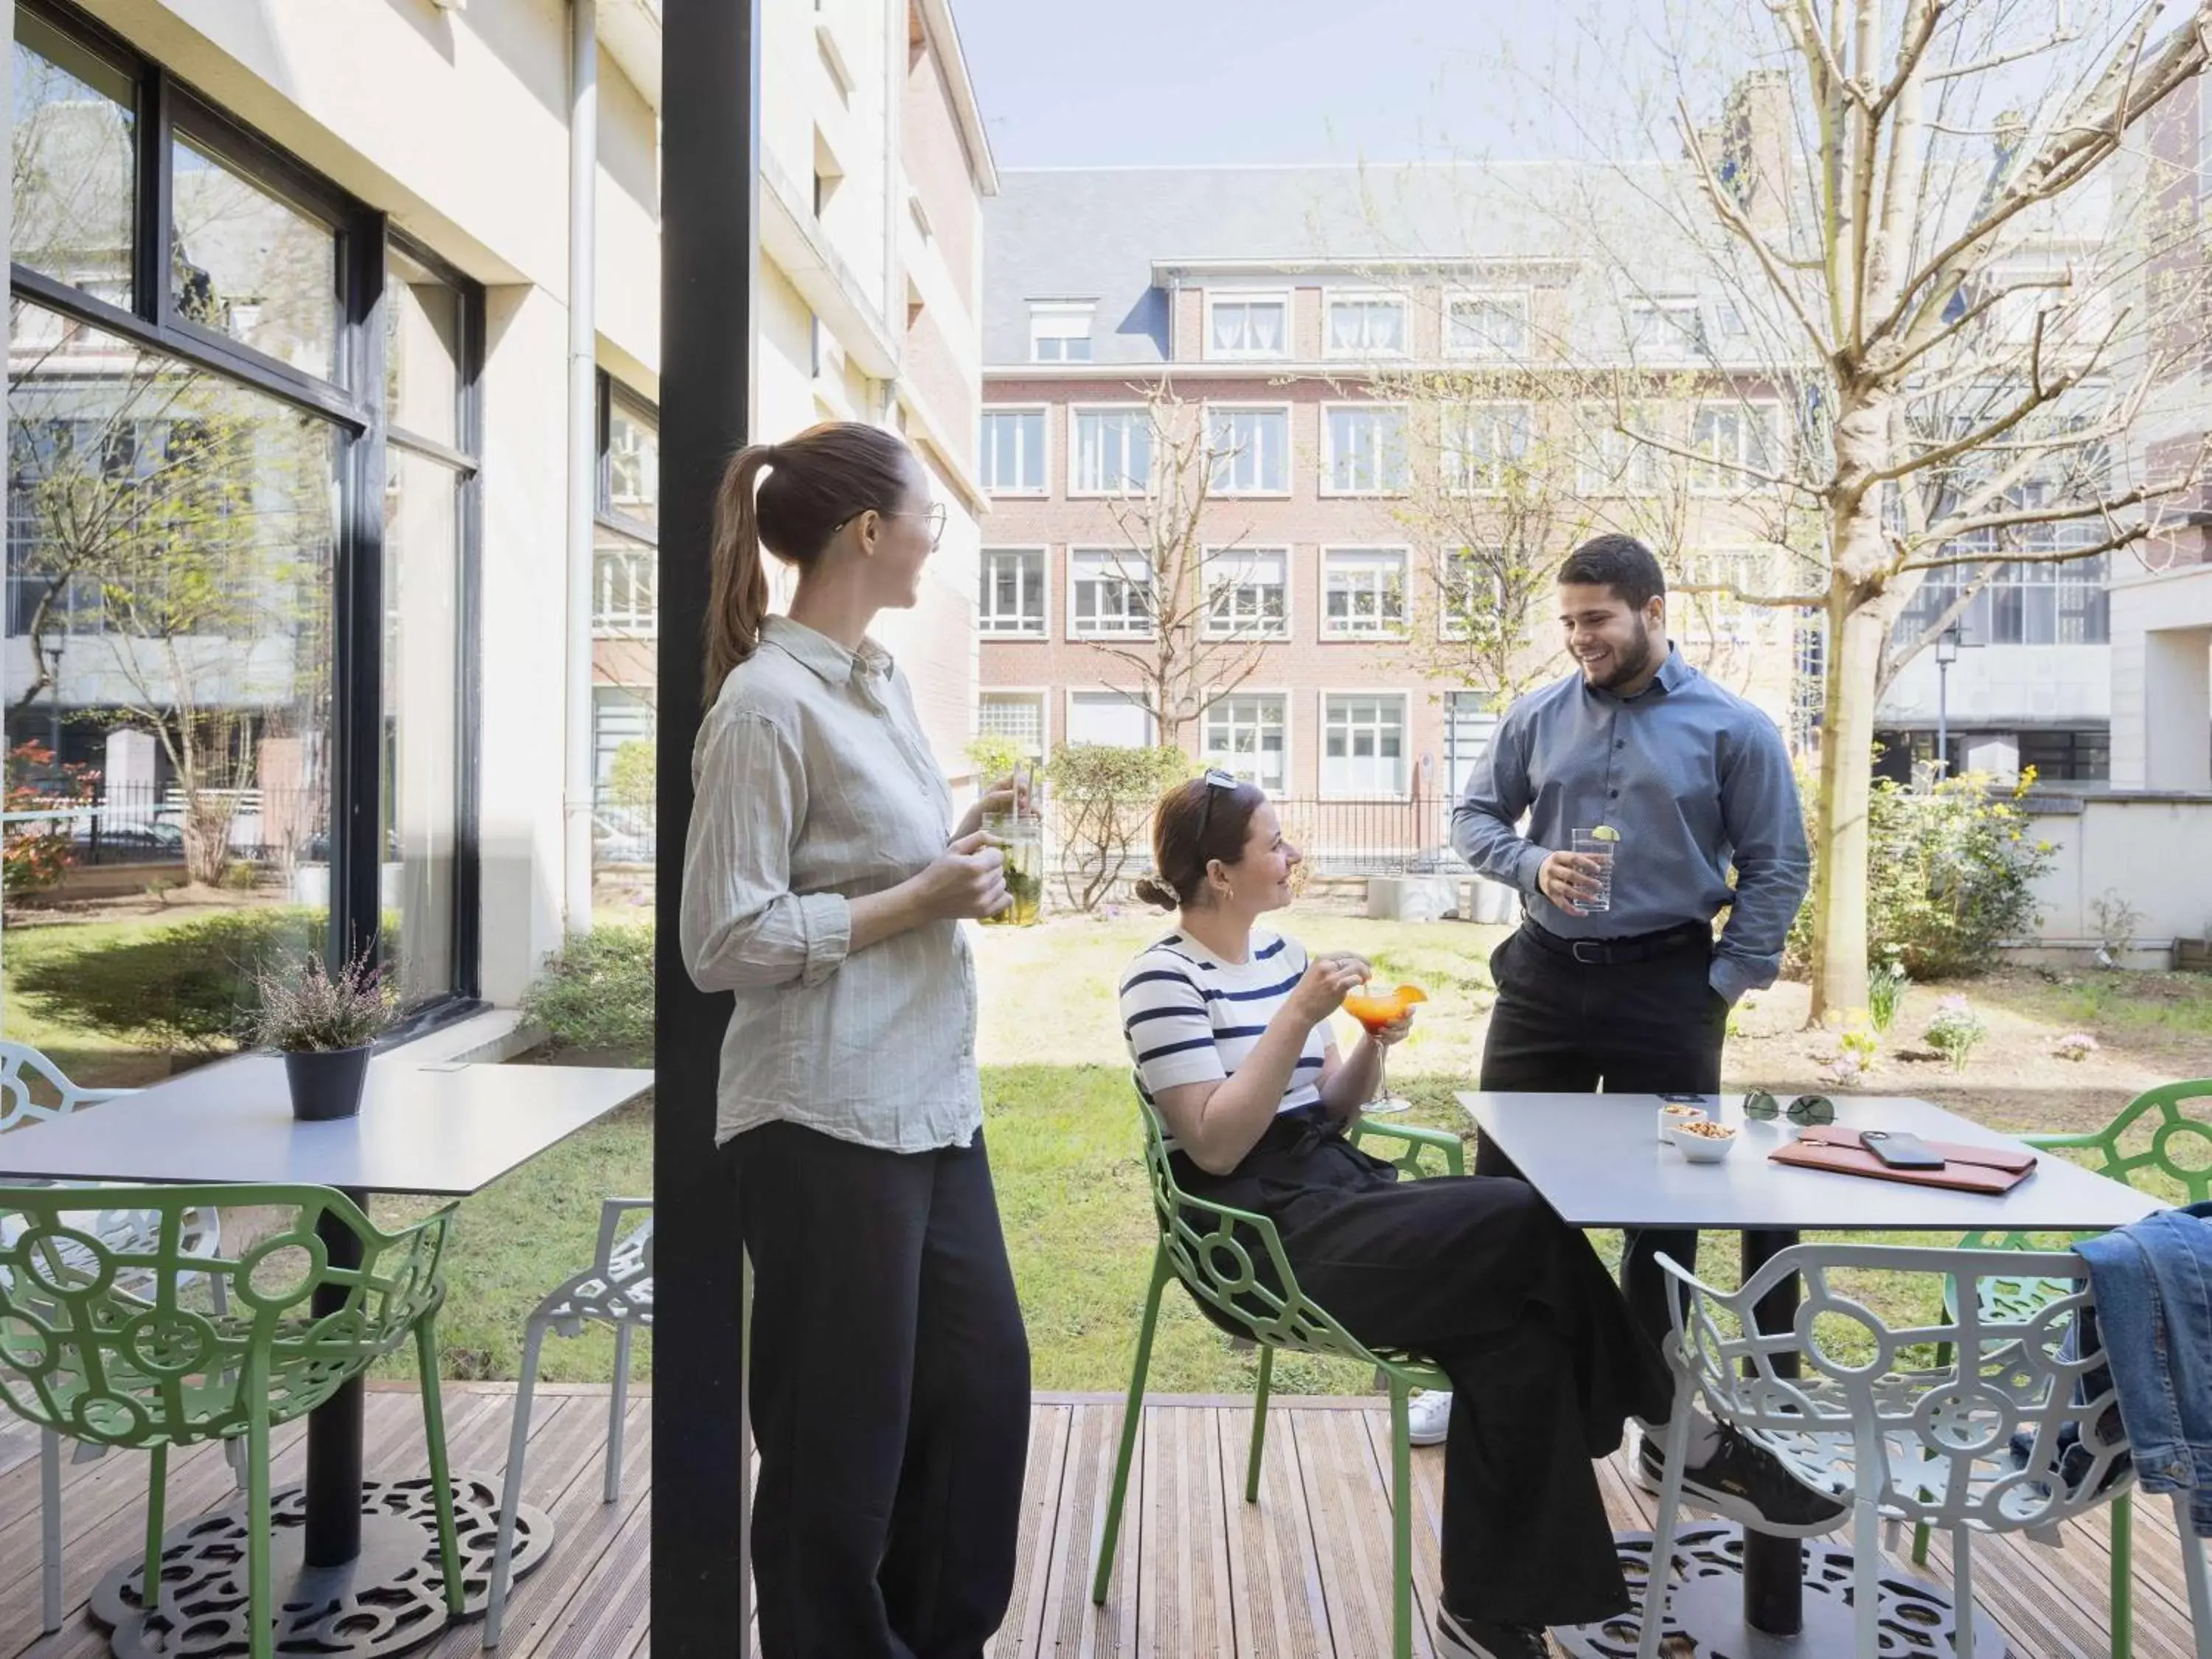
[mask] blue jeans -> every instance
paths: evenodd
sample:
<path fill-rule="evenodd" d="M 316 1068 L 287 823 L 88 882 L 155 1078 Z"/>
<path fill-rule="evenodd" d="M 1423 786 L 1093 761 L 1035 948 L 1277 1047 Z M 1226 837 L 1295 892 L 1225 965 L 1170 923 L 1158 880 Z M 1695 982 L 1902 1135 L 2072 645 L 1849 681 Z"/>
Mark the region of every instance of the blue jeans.
<path fill-rule="evenodd" d="M 2100 1334 L 2111 1368 L 2139 1483 L 2150 1493 L 2190 1492 L 2192 1530 L 2200 1537 L 2212 1538 L 2212 1202 L 2154 1214 L 2131 1226 L 2083 1241 L 2075 1248 L 2089 1265 Z"/>

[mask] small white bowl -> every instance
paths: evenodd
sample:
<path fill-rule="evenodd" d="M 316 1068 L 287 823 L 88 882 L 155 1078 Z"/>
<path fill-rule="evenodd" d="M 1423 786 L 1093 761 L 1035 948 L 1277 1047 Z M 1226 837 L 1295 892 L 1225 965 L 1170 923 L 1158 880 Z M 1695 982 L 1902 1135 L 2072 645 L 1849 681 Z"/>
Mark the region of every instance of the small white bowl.
<path fill-rule="evenodd" d="M 1717 1163 L 1726 1158 L 1733 1149 L 1739 1136 L 1732 1127 L 1723 1135 L 1717 1137 L 1692 1133 L 1680 1127 L 1669 1131 L 1669 1138 L 1688 1162 L 1702 1164 Z"/>
<path fill-rule="evenodd" d="M 1699 1120 L 1708 1116 L 1705 1107 L 1686 1103 L 1670 1103 L 1661 1106 L 1657 1115 L 1657 1139 L 1663 1145 L 1669 1140 L 1674 1128 L 1683 1122 Z"/>

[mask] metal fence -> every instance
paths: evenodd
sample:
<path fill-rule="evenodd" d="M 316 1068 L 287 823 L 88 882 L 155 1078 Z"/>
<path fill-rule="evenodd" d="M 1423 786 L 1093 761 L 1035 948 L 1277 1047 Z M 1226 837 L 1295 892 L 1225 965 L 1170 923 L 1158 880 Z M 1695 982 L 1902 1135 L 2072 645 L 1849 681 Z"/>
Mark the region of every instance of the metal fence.
<path fill-rule="evenodd" d="M 1287 839 L 1300 848 L 1312 873 L 1327 878 L 1457 872 L 1465 868 L 1449 845 L 1452 801 L 1446 798 L 1355 799 L 1290 797 L 1273 801 Z M 592 814 L 593 858 L 596 866 L 639 866 L 654 863 L 657 848 L 654 810 L 650 804 L 640 805 L 603 786 L 594 790 Z M 1056 870 L 1065 866 L 1071 851 L 1065 816 L 1047 805 L 1047 860 Z M 1149 826 L 1133 823 L 1133 875 L 1149 866 Z"/>
<path fill-rule="evenodd" d="M 173 863 L 184 858 L 183 826 L 188 809 L 182 790 L 145 784 L 96 787 L 88 795 L 21 798 L 3 814 L 7 826 L 65 837 L 71 863 L 80 866 Z M 244 789 L 201 791 L 201 810 L 214 817 L 228 814 L 229 849 L 235 858 L 260 861 L 286 856 L 313 860 L 327 856 L 327 796 L 320 790 Z"/>
<path fill-rule="evenodd" d="M 594 866 L 648 866 L 655 863 L 657 846 L 655 807 L 649 802 L 640 804 L 605 784 L 594 787 L 592 820 L 592 854 Z"/>
<path fill-rule="evenodd" d="M 1450 849 L 1449 833 L 1453 801 L 1443 796 L 1426 796 L 1414 799 L 1348 799 L 1288 797 L 1273 801 L 1286 840 L 1300 850 L 1311 873 L 1326 878 L 1463 872 L 1465 866 Z"/>

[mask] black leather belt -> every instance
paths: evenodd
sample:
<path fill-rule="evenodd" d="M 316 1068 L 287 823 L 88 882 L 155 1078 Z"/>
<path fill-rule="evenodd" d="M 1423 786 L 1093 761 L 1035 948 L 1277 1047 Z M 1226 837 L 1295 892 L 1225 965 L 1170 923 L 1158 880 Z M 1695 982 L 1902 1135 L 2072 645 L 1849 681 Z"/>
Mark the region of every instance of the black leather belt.
<path fill-rule="evenodd" d="M 1626 965 L 1668 956 L 1701 943 L 1710 947 L 1713 934 L 1710 924 L 1688 923 L 1656 932 L 1609 939 L 1569 939 L 1552 933 L 1533 921 L 1524 921 L 1520 933 L 1547 952 L 1586 965 Z"/>

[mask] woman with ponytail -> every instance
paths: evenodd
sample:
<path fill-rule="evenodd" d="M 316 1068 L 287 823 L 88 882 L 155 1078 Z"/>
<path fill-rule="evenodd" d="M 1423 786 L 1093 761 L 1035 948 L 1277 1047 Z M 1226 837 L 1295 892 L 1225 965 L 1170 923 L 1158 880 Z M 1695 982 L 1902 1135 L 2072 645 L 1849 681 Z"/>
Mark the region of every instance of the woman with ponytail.
<path fill-rule="evenodd" d="M 985 809 L 1012 803 L 1012 785 L 1000 785 L 956 821 L 951 788 L 930 755 L 906 680 L 866 631 L 878 610 L 911 607 L 944 520 L 919 459 L 893 434 L 858 423 L 824 423 L 781 444 L 748 447 L 729 463 L 716 501 L 705 696 L 709 707 L 694 750 L 696 800 L 685 853 L 681 946 L 696 983 L 735 994 L 721 1059 L 716 1142 L 734 1170 L 742 1243 L 754 1267 L 750 1412 L 761 1460 L 752 1537 L 763 1659 L 976 1659 L 1011 1598 L 1028 1431 L 1030 1361 L 986 1159 L 975 1049 L 976 982 L 963 921 L 993 915 L 1009 902 L 1000 854 L 978 830 Z M 788 616 L 771 615 L 763 550 L 798 573 Z"/>

